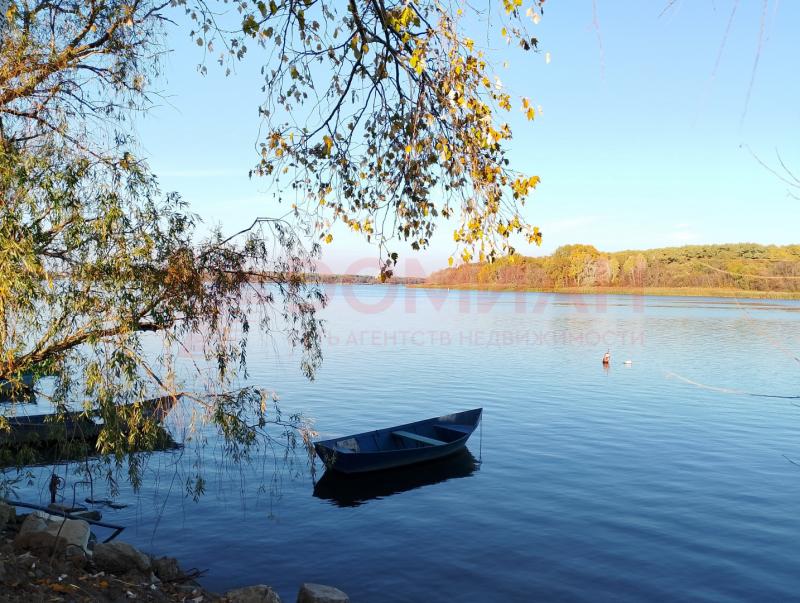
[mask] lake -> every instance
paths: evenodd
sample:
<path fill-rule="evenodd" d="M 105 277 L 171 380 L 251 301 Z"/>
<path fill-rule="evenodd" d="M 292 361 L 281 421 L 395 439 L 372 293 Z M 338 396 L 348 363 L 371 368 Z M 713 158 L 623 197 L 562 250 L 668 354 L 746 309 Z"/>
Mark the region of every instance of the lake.
<path fill-rule="evenodd" d="M 285 601 L 293 601 L 302 581 L 337 585 L 357 602 L 424 601 L 644 601 L 659 600 L 738 601 L 795 599 L 800 591 L 800 465 L 800 410 L 800 301 L 783 301 L 451 291 L 379 286 L 330 287 L 324 363 L 314 382 L 307 382 L 279 341 L 251 339 L 249 381 L 278 393 L 282 410 L 311 416 L 321 439 L 483 406 L 483 424 L 468 442 L 469 452 L 438 465 L 346 483 L 324 477 L 316 488 L 302 456 L 289 470 L 268 455 L 241 469 L 220 461 L 220 449 L 213 439 L 205 449 L 157 453 L 149 460 L 146 485 L 137 495 L 124 486 L 118 500 L 131 504 L 127 509 L 103 512 L 106 520 L 130 525 L 121 538 L 149 551 L 178 557 L 184 567 L 208 569 L 203 585 L 218 591 L 261 582 L 274 586 Z M 197 503 L 185 496 L 185 480 L 197 463 L 208 478 L 207 492 Z M 24 498 L 46 500 L 46 483 L 19 492 Z M 606 349 L 613 354 L 610 369 L 600 365 Z M 78 485 L 78 499 L 89 494 Z"/>

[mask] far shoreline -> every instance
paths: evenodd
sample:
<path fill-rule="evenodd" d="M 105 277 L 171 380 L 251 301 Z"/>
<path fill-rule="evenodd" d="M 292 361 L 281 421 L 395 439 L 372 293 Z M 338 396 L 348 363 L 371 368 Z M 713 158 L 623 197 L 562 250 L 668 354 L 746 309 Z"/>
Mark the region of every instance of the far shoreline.
<path fill-rule="evenodd" d="M 787 300 L 800 300 L 800 292 L 752 290 L 692 287 L 680 288 L 654 287 L 635 288 L 625 287 L 579 287 L 557 288 L 540 288 L 501 284 L 475 283 L 449 284 L 421 283 L 417 284 L 406 284 L 407 287 L 418 288 L 468 290 L 506 292 L 547 293 L 570 295 L 628 295 L 670 297 L 710 297 L 736 299 L 764 299 Z"/>

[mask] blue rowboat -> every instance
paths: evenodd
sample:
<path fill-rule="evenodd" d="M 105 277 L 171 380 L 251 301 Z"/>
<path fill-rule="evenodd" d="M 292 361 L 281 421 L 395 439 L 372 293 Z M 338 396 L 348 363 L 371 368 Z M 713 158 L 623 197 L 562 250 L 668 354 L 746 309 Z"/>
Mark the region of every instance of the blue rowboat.
<path fill-rule="evenodd" d="M 314 446 L 317 454 L 328 468 L 345 473 L 360 473 L 394 468 L 433 460 L 448 456 L 462 449 L 480 422 L 483 408 L 466 411 L 373 431 L 316 442 Z"/>

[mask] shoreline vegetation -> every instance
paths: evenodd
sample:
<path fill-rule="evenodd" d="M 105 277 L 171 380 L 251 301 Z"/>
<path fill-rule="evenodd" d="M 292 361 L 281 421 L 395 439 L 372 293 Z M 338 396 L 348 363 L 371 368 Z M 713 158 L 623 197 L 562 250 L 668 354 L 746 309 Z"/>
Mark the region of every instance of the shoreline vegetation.
<path fill-rule="evenodd" d="M 735 243 L 603 252 L 592 246 L 580 244 L 561 246 L 550 256 L 531 257 L 519 255 L 506 256 L 493 262 L 467 263 L 437 271 L 426 278 L 392 277 L 386 284 L 442 289 L 534 292 L 564 294 L 673 296 L 766 299 L 800 299 L 800 244 L 783 246 L 748 243 Z M 379 279 L 368 276 L 344 275 L 321 275 L 322 283 L 361 284 L 380 284 Z"/>
<path fill-rule="evenodd" d="M 424 285 L 427 280 L 423 277 L 404 277 L 392 276 L 382 283 L 378 277 L 369 275 L 349 274 L 318 274 L 314 277 L 319 283 L 326 284 L 340 284 L 351 285 L 355 284 L 372 285 L 379 284 L 412 286 L 417 285 Z"/>

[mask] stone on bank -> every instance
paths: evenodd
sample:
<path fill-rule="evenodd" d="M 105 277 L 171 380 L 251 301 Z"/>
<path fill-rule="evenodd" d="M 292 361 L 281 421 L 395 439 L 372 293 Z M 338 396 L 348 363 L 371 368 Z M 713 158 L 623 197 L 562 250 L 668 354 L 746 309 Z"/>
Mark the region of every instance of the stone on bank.
<path fill-rule="evenodd" d="M 117 574 L 124 573 L 131 569 L 137 569 L 143 572 L 148 572 L 151 567 L 151 561 L 149 557 L 132 546 L 124 542 L 116 541 L 106 543 L 98 543 L 94 548 L 94 564 L 99 570 Z"/>
<path fill-rule="evenodd" d="M 85 558 L 89 553 L 88 545 L 91 534 L 89 524 L 82 520 L 73 520 L 45 514 L 41 515 L 31 513 L 26 517 L 14 541 L 14 549 L 19 550 L 26 550 L 43 554 L 47 554 L 54 551 L 65 552 L 69 556 L 79 553 Z"/>
<path fill-rule="evenodd" d="M 72 571 L 84 572 L 83 577 L 95 578 L 104 574 L 91 575 L 86 573 L 85 567 L 89 559 L 96 570 L 110 574 L 125 575 L 134 570 L 150 576 L 149 582 L 125 585 L 136 592 L 127 591 L 128 598 L 146 594 L 146 600 L 187 600 L 187 596 L 197 600 L 218 601 L 220 596 L 205 591 L 192 580 L 187 580 L 176 559 L 167 557 L 151 558 L 131 545 L 120 541 L 96 544 L 90 549 L 91 530 L 88 522 L 36 511 L 26 516 L 20 526 L 14 507 L 0 502 L 0 535 L 8 526 L 14 532 L 13 545 L 7 544 L 6 558 L 0 559 L 0 585 L 11 579 L 15 580 L 11 586 L 29 591 L 34 583 L 19 580 L 20 571 L 27 571 L 36 566 L 40 582 L 49 580 L 46 571 L 55 571 L 44 562 L 39 569 L 37 557 L 44 559 L 58 553 L 71 562 Z M 300 587 L 296 603 L 350 603 L 348 595 L 335 587 L 306 582 Z M 231 603 L 282 603 L 279 595 L 270 587 L 262 584 L 235 589 L 226 593 L 221 600 Z M 11 563 L 12 578 L 9 578 L 6 562 Z M 169 592 L 161 592 L 162 581 Z M 60 574 L 59 581 L 68 574 Z"/>
<path fill-rule="evenodd" d="M 312 583 L 304 583 L 301 587 L 297 599 L 297 603 L 350 603 L 348 595 L 342 591 L 334 587 Z"/>
<path fill-rule="evenodd" d="M 281 600 L 277 593 L 270 587 L 265 585 L 253 585 L 232 590 L 227 592 L 225 596 L 230 603 L 281 603 Z"/>
<path fill-rule="evenodd" d="M 159 558 L 152 559 L 152 571 L 161 581 L 170 582 L 178 580 L 184 576 L 177 559 L 169 557 L 161 557 Z"/>
<path fill-rule="evenodd" d="M 3 502 L 0 502 L 0 531 L 4 530 L 7 523 L 16 521 L 16 508 Z"/>

